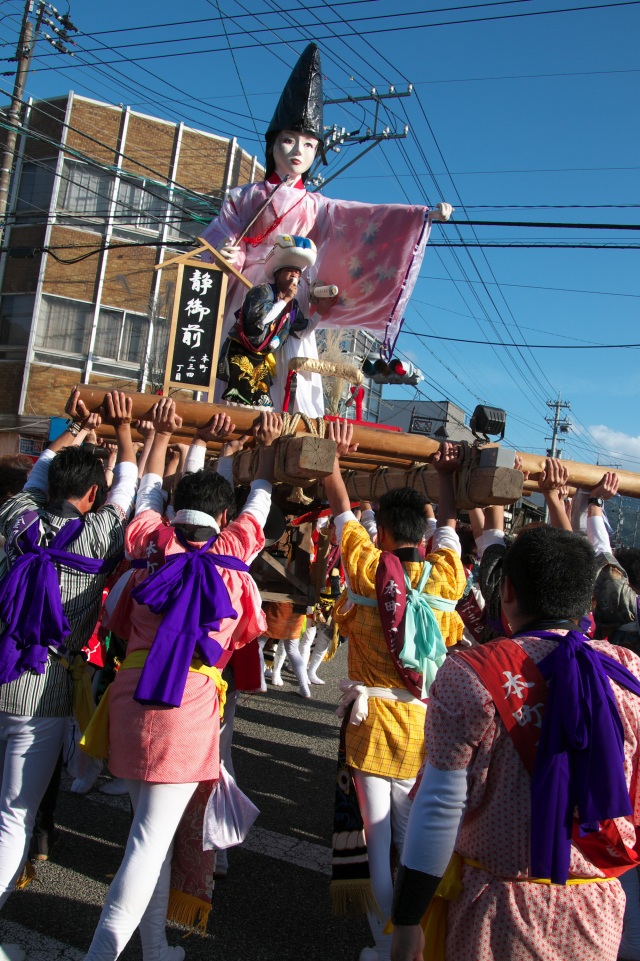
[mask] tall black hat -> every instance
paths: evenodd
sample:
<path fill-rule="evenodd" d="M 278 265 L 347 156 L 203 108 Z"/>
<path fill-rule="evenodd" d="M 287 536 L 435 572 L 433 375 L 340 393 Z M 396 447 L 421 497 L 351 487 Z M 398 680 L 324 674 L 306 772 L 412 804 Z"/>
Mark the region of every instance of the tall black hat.
<path fill-rule="evenodd" d="M 306 133 L 319 140 L 321 152 L 324 160 L 323 143 L 324 134 L 323 121 L 323 90 L 320 54 L 316 43 L 310 43 L 300 57 L 285 86 L 267 131 L 267 135 L 286 130 Z"/>

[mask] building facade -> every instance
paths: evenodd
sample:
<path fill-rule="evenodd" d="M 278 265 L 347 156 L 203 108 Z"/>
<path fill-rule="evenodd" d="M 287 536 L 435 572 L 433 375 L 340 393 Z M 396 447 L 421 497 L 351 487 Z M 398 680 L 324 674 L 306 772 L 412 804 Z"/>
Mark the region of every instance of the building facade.
<path fill-rule="evenodd" d="M 154 270 L 156 265 L 187 249 L 176 244 L 195 239 L 217 211 L 228 189 L 261 178 L 264 167 L 232 140 L 69 93 L 63 97 L 28 104 L 19 141 L 7 220 L 0 265 L 0 453 L 35 453 L 48 435 L 49 417 L 59 415 L 74 383 L 152 391 L 162 385 L 176 269 Z"/>

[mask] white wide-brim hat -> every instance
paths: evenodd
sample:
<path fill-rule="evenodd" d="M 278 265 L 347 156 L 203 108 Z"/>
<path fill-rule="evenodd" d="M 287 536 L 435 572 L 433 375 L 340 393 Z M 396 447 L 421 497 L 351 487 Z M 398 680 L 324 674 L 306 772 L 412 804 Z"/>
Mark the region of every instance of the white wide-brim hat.
<path fill-rule="evenodd" d="M 272 248 L 265 260 L 265 269 L 267 280 L 273 282 L 277 271 L 284 268 L 294 268 L 302 271 L 306 268 L 314 265 L 317 257 L 317 249 L 315 243 L 308 238 L 296 235 L 278 235 Z"/>

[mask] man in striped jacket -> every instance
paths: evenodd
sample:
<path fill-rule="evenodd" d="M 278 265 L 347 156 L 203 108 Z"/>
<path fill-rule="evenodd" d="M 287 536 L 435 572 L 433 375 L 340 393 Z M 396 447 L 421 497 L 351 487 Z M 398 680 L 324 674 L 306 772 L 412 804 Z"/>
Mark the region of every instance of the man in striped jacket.
<path fill-rule="evenodd" d="M 131 399 L 115 390 L 105 396 L 102 419 L 116 427 L 118 456 L 113 485 L 108 495 L 102 464 L 93 453 L 79 446 L 92 417 L 74 392 L 66 409 L 73 417 L 67 429 L 37 460 L 23 491 L 0 507 L 0 534 L 7 538 L 6 554 L 0 565 L 0 907 L 6 901 L 24 864 L 35 815 L 52 774 L 61 749 L 66 723 L 72 709 L 72 685 L 69 664 L 91 635 L 99 615 L 103 588 L 123 549 L 125 528 L 137 486 L 137 471 L 131 439 Z"/>

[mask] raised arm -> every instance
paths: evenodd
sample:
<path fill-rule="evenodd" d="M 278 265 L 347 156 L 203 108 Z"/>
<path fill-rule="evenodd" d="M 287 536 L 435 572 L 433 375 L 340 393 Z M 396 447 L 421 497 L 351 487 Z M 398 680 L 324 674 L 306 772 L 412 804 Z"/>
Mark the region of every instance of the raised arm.
<path fill-rule="evenodd" d="M 601 481 L 590 493 L 587 510 L 587 536 L 596 554 L 611 553 L 611 547 L 609 535 L 604 522 L 603 511 L 603 504 L 597 501 L 606 501 L 617 495 L 619 483 L 618 475 L 614 472 L 606 472 Z"/>
<path fill-rule="evenodd" d="M 438 474 L 439 493 L 438 498 L 437 526 L 433 536 L 432 551 L 446 549 L 461 554 L 461 545 L 455 529 L 457 516 L 453 478 L 454 473 L 458 470 L 462 462 L 463 452 L 461 446 L 445 441 L 430 461 Z"/>
<path fill-rule="evenodd" d="M 148 457 L 153 441 L 155 430 L 152 422 L 147 420 L 137 420 L 135 425 L 139 433 L 143 439 L 143 445 L 141 450 L 137 459 L 138 469 L 138 477 L 142 478 Z"/>
<path fill-rule="evenodd" d="M 106 394 L 101 409 L 103 422 L 113 425 L 115 431 L 118 450 L 112 485 L 107 498 L 106 505 L 116 505 L 127 515 L 132 508 L 138 481 L 136 460 L 131 436 L 132 398 L 123 392 L 114 390 Z"/>
<path fill-rule="evenodd" d="M 262 527 L 265 525 L 271 505 L 271 496 L 275 459 L 275 442 L 282 432 L 282 418 L 280 414 L 270 411 L 264 411 L 255 422 L 253 430 L 254 436 L 259 446 L 259 455 L 258 468 L 254 479 L 251 484 L 250 492 L 241 513 L 250 513 L 258 520 Z"/>
<path fill-rule="evenodd" d="M 562 491 L 566 486 L 568 478 L 568 470 L 561 460 L 556 458 L 546 458 L 545 463 L 545 469 L 539 474 L 538 485 L 539 489 L 543 494 L 549 513 L 549 517 L 552 527 L 571 531 L 571 523 L 566 512 L 562 495 Z"/>
<path fill-rule="evenodd" d="M 345 456 L 349 453 L 357 450 L 358 445 L 352 443 L 353 437 L 353 425 L 346 421 L 339 421 L 329 422 L 329 429 L 328 436 L 336 442 L 336 454 L 332 474 L 324 479 L 324 488 L 334 519 L 345 513 L 351 514 L 351 503 L 340 469 L 340 457 Z M 355 515 L 350 518 L 355 520 Z"/>
<path fill-rule="evenodd" d="M 168 397 L 163 397 L 152 407 L 152 421 L 155 433 L 140 485 L 136 509 L 136 515 L 148 510 L 152 510 L 159 514 L 163 513 L 164 503 L 162 493 L 162 486 L 167 450 L 172 433 L 182 425 L 182 419 L 175 413 L 175 401 Z"/>
<path fill-rule="evenodd" d="M 192 473 L 204 468 L 207 442 L 223 440 L 233 433 L 235 427 L 229 414 L 219 413 L 213 416 L 206 424 L 196 430 L 190 445 L 184 465 L 184 473 Z M 241 449 L 250 438 L 248 434 L 236 441 L 228 441 L 233 446 L 229 454 Z M 220 457 L 229 456 L 221 450 Z M 218 471 L 226 475 L 226 471 Z"/>
<path fill-rule="evenodd" d="M 48 494 L 48 479 L 49 467 L 56 453 L 68 446 L 78 446 L 82 444 L 89 431 L 99 426 L 101 422 L 100 414 L 91 414 L 80 398 L 79 390 L 74 388 L 65 406 L 65 413 L 71 418 L 65 430 L 48 446 L 31 470 L 23 491 L 33 491 L 38 490 Z"/>

